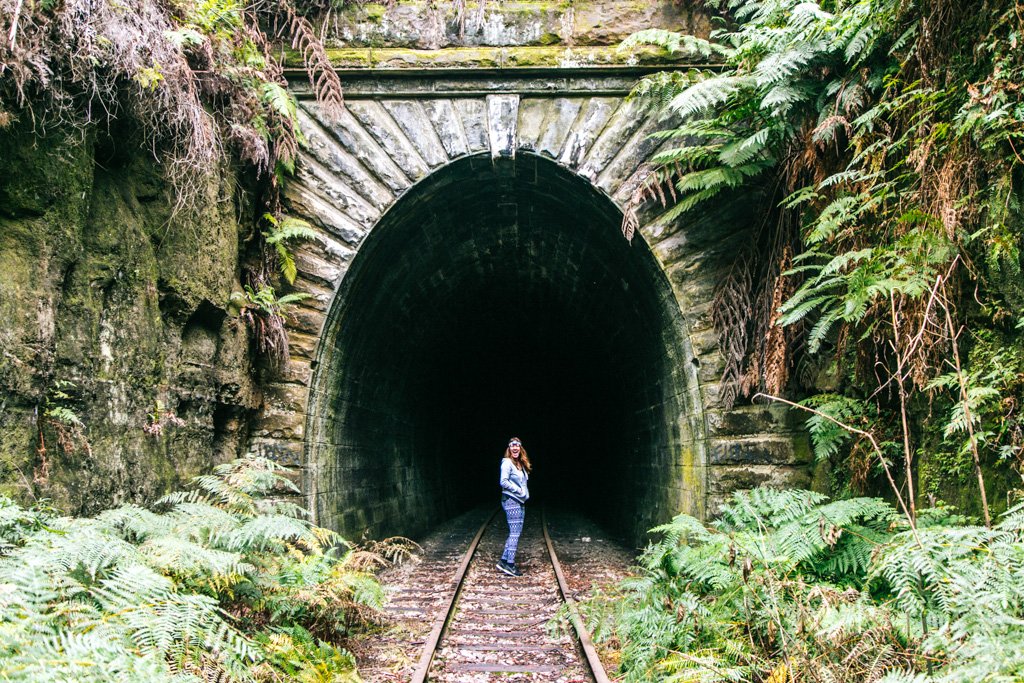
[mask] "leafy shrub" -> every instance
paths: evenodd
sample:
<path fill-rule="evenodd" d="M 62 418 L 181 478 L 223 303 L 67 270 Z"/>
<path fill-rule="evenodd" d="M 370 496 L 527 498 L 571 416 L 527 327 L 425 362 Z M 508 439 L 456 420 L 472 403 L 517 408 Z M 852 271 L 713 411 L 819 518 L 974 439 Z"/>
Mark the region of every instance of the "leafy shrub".
<path fill-rule="evenodd" d="M 722 67 L 645 77 L 635 90 L 676 116 L 676 128 L 662 132 L 648 182 L 638 187 L 622 226 L 628 237 L 639 225 L 638 210 L 652 200 L 674 204 L 659 220 L 701 207 L 706 201 L 762 200 L 750 215 L 760 217 L 726 277 L 720 278 L 711 311 L 725 361 L 721 382 L 725 403 L 760 392 L 777 396 L 826 390 L 824 412 L 836 411 L 847 424 L 867 419 L 878 442 L 896 440 L 903 457 L 892 462 L 913 511 L 918 452 L 929 454 L 921 483 L 933 493 L 956 496 L 973 477 L 978 495 L 960 496 L 963 505 L 978 503 L 987 522 L 991 512 L 981 466 L 1005 463 L 1016 468 L 1024 437 L 1018 407 L 1024 403 L 1019 326 L 1022 290 L 1024 102 L 1020 3 L 1012 0 L 972 3 L 889 0 L 705 0 L 714 26 L 707 41 L 655 29 L 637 32 L 623 47 L 648 43 L 710 59 Z M 881 473 L 868 465 L 863 442 L 850 439 L 829 454 L 838 471 L 853 473 L 835 488 L 864 492 Z"/>
<path fill-rule="evenodd" d="M 23 509 L 4 497 L 0 503 L 0 676 L 11 681 L 281 681 L 358 681 L 354 660 L 338 643 L 354 627 L 375 619 L 384 592 L 372 576 L 351 566 L 360 555 L 331 531 L 311 525 L 301 509 L 278 496 L 296 491 L 277 464 L 261 458 L 248 458 L 217 467 L 213 474 L 196 478 L 193 489 L 164 497 L 152 510 L 129 504 L 88 519 L 61 517 L 42 511 Z"/>
<path fill-rule="evenodd" d="M 113 120 L 130 121 L 142 136 L 141 146 L 151 148 L 164 163 L 164 171 L 174 185 L 178 208 L 196 208 L 208 173 L 217 168 L 226 149 L 273 185 L 276 175 L 291 173 L 301 138 L 294 99 L 286 90 L 274 38 L 285 38 L 300 53 L 318 100 L 332 113 L 341 110 L 341 84 L 311 24 L 290 0 L 249 5 L 233 0 L 165 3 L 143 0 L 126 5 L 112 0 L 79 0 L 31 2 L 0 0 L 0 30 L 6 38 L 0 43 L 0 130 L 21 118 L 38 132 L 57 127 L 86 130 Z M 307 2 L 302 6 L 316 12 L 318 2 Z"/>
<path fill-rule="evenodd" d="M 923 510 L 913 531 L 887 502 L 873 498 L 830 501 L 816 492 L 757 489 L 736 494 L 722 510 L 721 520 L 709 526 L 683 514 L 653 531 L 661 537 L 639 557 L 638 576 L 623 583 L 616 591 L 596 596 L 584 606 L 596 637 L 619 648 L 623 681 L 877 681 L 1010 681 L 1021 675 L 1024 605 L 1024 506 L 1013 509 L 994 530 L 965 524 L 964 518 L 947 509 Z"/>

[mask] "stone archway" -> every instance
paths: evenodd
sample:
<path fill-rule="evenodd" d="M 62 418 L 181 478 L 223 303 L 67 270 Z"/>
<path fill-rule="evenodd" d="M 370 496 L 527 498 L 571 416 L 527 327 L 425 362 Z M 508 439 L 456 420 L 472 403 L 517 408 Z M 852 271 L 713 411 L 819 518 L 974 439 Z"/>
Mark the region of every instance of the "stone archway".
<path fill-rule="evenodd" d="M 807 451 L 783 412 L 752 407 L 724 410 L 716 391 L 722 364 L 709 314 L 713 286 L 748 229 L 743 205 L 736 204 L 686 222 L 665 222 L 651 206 L 631 247 L 618 232 L 621 210 L 644 173 L 642 165 L 658 145 L 648 136 L 661 122 L 624 97 L 629 80 L 564 78 L 553 93 L 548 80 L 536 75 L 503 84 L 499 95 L 483 75 L 475 86 L 432 78 L 381 83 L 349 97 L 348 112 L 338 121 L 326 121 L 312 102 L 302 103 L 309 146 L 287 195 L 290 210 L 318 226 L 323 238 L 298 249 L 299 287 L 313 294 L 291 320 L 292 359 L 281 381 L 272 386 L 253 445 L 305 469 L 303 489 L 318 522 L 349 533 L 412 533 L 471 501 L 464 493 L 490 484 L 460 472 L 483 454 L 485 435 L 499 449 L 509 430 L 535 429 L 541 454 L 563 483 L 584 467 L 584 456 L 556 459 L 553 452 L 573 451 L 574 435 L 594 429 L 605 437 L 579 440 L 596 458 L 603 474 L 587 480 L 583 489 L 609 503 L 580 503 L 622 520 L 632 536 L 682 510 L 700 516 L 729 490 L 766 481 L 805 484 Z M 496 310 L 514 310 L 523 327 L 542 330 L 556 342 L 551 356 L 573 367 L 572 337 L 586 339 L 608 329 L 614 341 L 580 343 L 576 369 L 562 378 L 611 397 L 592 401 L 582 389 L 571 398 L 602 417 L 595 421 L 565 417 L 576 429 L 559 433 L 534 415 L 509 424 L 484 418 L 471 401 L 461 407 L 486 426 L 459 437 L 439 435 L 419 422 L 454 424 L 438 412 L 460 407 L 455 393 L 432 403 L 423 384 L 487 367 L 474 350 L 489 340 L 445 336 L 479 318 L 493 337 L 501 326 L 489 317 Z M 524 297 L 513 296 L 514 271 L 502 266 L 507 260 L 524 264 Z M 413 361 L 418 349 L 444 350 L 447 343 L 459 350 L 450 357 Z M 486 394 L 488 382 L 470 383 L 464 395 Z M 535 347 L 531 357 L 544 357 L 543 334 L 528 341 Z M 608 476 L 618 484 L 609 495 L 599 486 Z M 529 300 L 548 306 L 532 313 L 521 309 Z M 446 472 L 445 456 L 459 464 Z"/>
<path fill-rule="evenodd" d="M 622 218 L 615 205 L 583 180 L 550 160 L 522 153 L 515 160 L 476 155 L 449 164 L 412 188 L 379 222 L 354 259 L 327 318 L 312 382 L 306 428 L 307 491 L 320 523 L 345 530 L 414 533 L 494 495 L 496 465 L 506 439 L 515 432 L 531 447 L 536 467 L 534 498 L 556 497 L 612 522 L 630 520 L 623 530 L 635 536 L 673 509 L 697 512 L 704 481 L 704 420 L 685 323 L 659 265 L 642 242 L 629 247 L 618 230 Z"/>

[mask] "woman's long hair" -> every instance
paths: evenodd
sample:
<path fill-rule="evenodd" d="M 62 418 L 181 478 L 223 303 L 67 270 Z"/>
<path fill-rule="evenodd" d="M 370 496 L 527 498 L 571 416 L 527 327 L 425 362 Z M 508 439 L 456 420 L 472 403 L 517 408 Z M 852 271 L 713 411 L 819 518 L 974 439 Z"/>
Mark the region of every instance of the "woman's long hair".
<path fill-rule="evenodd" d="M 512 458 L 510 449 L 507 445 L 505 452 L 504 457 L 510 459 L 517 468 L 518 469 L 524 468 L 528 474 L 532 471 L 532 466 L 527 454 L 526 450 L 521 441 L 517 437 L 513 437 L 508 441 L 520 441 L 520 449 L 519 462 L 518 464 L 514 458 Z M 522 467 L 518 467 L 521 462 Z"/>

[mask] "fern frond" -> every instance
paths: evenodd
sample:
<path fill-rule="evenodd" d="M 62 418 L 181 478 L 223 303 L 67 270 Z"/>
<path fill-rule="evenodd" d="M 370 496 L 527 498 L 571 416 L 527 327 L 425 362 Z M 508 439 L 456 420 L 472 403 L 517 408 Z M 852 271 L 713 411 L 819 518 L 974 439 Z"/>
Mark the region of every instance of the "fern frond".
<path fill-rule="evenodd" d="M 270 230 L 263 233 L 267 243 L 273 245 L 293 239 L 322 240 L 321 236 L 307 221 L 295 217 L 285 216 L 278 220 L 270 214 L 265 214 L 264 217 L 272 226 Z"/>
<path fill-rule="evenodd" d="M 277 115 L 286 120 L 291 121 L 297 121 L 297 104 L 294 98 L 282 85 L 271 82 L 264 82 L 261 87 L 261 95 L 263 100 Z"/>
<path fill-rule="evenodd" d="M 745 138 L 722 146 L 718 156 L 719 160 L 731 167 L 742 166 L 757 158 L 767 159 L 771 152 L 767 147 L 772 132 L 772 128 L 764 127 Z"/>
<path fill-rule="evenodd" d="M 109 530 L 117 533 L 127 540 L 135 542 L 143 541 L 153 536 L 163 536 L 171 532 L 174 522 L 168 517 L 135 505 L 125 505 L 118 508 L 102 512 L 96 519 L 105 524 Z"/>
<path fill-rule="evenodd" d="M 291 254 L 283 244 L 279 242 L 273 245 L 278 256 L 279 266 L 283 277 L 288 284 L 294 284 L 297 273 L 295 262 Z"/>
<path fill-rule="evenodd" d="M 174 536 L 168 536 L 148 541 L 140 547 L 140 551 L 151 566 L 168 575 L 196 580 L 204 579 L 219 590 L 223 590 L 255 571 L 254 567 L 243 560 L 239 553 L 220 550 Z"/>
<path fill-rule="evenodd" d="M 618 47 L 618 51 L 628 51 L 642 45 L 650 45 L 660 47 L 672 54 L 683 52 L 705 58 L 728 56 L 732 51 L 726 46 L 690 35 L 659 29 L 646 29 L 634 33 L 627 37 Z"/>
<path fill-rule="evenodd" d="M 718 527 L 728 531 L 756 531 L 766 529 L 774 529 L 782 524 L 794 521 L 804 515 L 816 505 L 826 499 L 823 494 L 800 490 L 784 490 L 760 487 L 746 491 L 737 491 L 721 509 Z"/>
<path fill-rule="evenodd" d="M 343 107 L 343 93 L 340 79 L 325 50 L 308 19 L 297 13 L 290 3 L 282 0 L 281 5 L 291 32 L 292 47 L 301 53 L 310 83 L 326 115 L 333 119 L 338 117 Z"/>
<path fill-rule="evenodd" d="M 278 300 L 279 305 L 289 305 L 310 298 L 311 295 L 305 292 L 295 292 L 282 296 Z"/>
<path fill-rule="evenodd" d="M 274 548 L 279 548 L 288 543 L 300 543 L 311 548 L 319 548 L 319 538 L 311 531 L 311 525 L 306 521 L 280 515 L 262 515 L 247 520 L 226 538 L 225 547 L 238 552 L 262 551 Z"/>
<path fill-rule="evenodd" d="M 740 76 L 718 76 L 695 83 L 674 97 L 667 106 L 681 117 L 686 118 L 694 115 L 706 113 L 723 104 L 732 96 L 743 88 L 752 85 L 753 81 L 750 77 Z"/>
<path fill-rule="evenodd" d="M 794 81 L 795 74 L 821 55 L 828 52 L 828 45 L 822 42 L 802 42 L 794 45 L 787 50 L 770 54 L 758 64 L 754 72 L 755 82 L 760 86 L 773 85 Z"/>

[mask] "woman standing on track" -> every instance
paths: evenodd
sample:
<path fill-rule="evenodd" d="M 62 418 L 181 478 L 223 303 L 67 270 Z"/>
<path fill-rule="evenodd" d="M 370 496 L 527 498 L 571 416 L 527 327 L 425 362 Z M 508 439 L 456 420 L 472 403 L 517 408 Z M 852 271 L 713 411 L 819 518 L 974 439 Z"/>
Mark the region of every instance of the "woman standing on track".
<path fill-rule="evenodd" d="M 522 531 L 525 517 L 525 504 L 529 497 L 527 482 L 531 468 L 531 464 L 519 438 L 514 437 L 510 440 L 501 463 L 499 484 L 502 492 L 501 503 L 507 518 L 509 529 L 509 535 L 504 547 L 504 551 L 496 566 L 501 571 L 512 576 L 523 576 L 514 561 L 520 535 Z"/>

